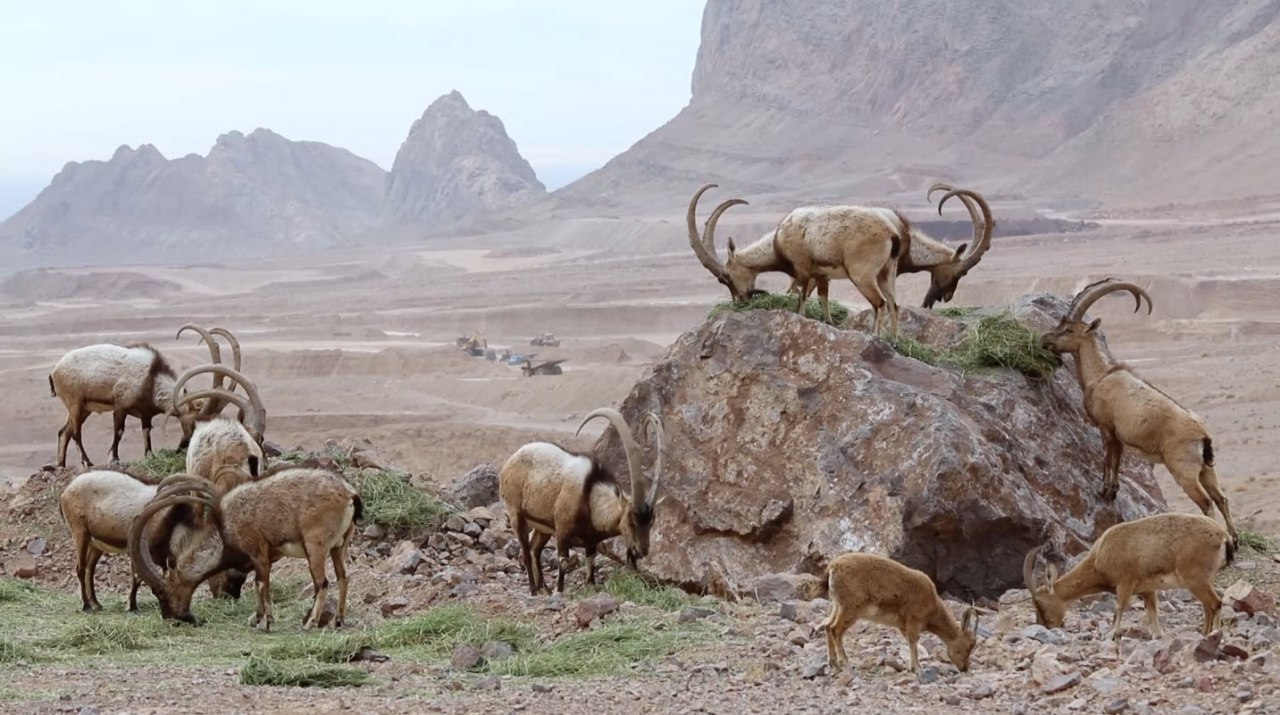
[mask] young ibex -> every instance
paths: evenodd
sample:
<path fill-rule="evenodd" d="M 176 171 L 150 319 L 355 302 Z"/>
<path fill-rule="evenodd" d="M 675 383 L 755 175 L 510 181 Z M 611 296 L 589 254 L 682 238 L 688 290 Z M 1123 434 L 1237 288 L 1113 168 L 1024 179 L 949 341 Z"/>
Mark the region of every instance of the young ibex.
<path fill-rule="evenodd" d="M 1236 545 L 1239 538 L 1231 516 L 1228 502 L 1219 485 L 1215 470 L 1212 440 L 1202 419 L 1138 376 L 1127 366 L 1115 359 L 1097 331 L 1102 319 L 1083 322 L 1087 309 L 1102 296 L 1118 291 L 1127 291 L 1135 297 L 1135 313 L 1146 299 L 1149 314 L 1152 308 L 1150 296 L 1135 284 L 1108 278 L 1088 285 L 1077 294 L 1057 326 L 1042 337 L 1043 346 L 1056 353 L 1069 353 L 1073 356 L 1087 414 L 1100 430 L 1105 448 L 1103 498 L 1113 500 L 1118 493 L 1120 461 L 1126 445 L 1148 462 L 1164 464 L 1175 480 L 1206 516 L 1211 516 L 1216 504 Z"/>
<path fill-rule="evenodd" d="M 95 581 L 96 567 L 103 554 L 117 554 L 126 552 L 129 529 L 134 520 L 159 492 L 158 486 L 146 483 L 128 473 L 106 470 L 95 470 L 79 474 L 64 488 L 59 497 L 59 512 L 70 532 L 75 550 L 75 565 L 84 611 L 102 610 L 96 595 Z M 176 523 L 194 522 L 200 515 L 180 513 L 189 507 L 178 506 L 173 513 L 162 513 L 142 537 L 156 562 L 166 563 L 176 548 L 187 537 L 187 526 L 174 527 Z M 193 477 L 166 480 L 166 489 L 179 488 L 204 482 Z M 135 573 L 128 599 L 128 611 L 137 611 L 136 594 L 141 581 Z"/>
<path fill-rule="evenodd" d="M 126 417 L 132 415 L 141 420 L 146 454 L 151 454 L 151 421 L 157 415 L 173 415 L 180 419 L 183 436 L 178 448 L 185 448 L 191 437 L 195 417 L 204 405 L 191 404 L 179 409 L 174 404 L 174 370 L 158 350 L 144 342 L 127 346 L 100 344 L 70 350 L 60 359 L 48 376 L 51 393 L 62 400 L 68 412 L 64 426 L 59 430 L 57 465 L 64 468 L 69 440 L 74 439 L 85 467 L 93 466 L 82 444 L 81 428 L 90 413 L 112 411 L 114 420 L 114 439 L 110 450 L 112 462 L 119 462 L 118 447 L 124 431 Z"/>
<path fill-rule="evenodd" d="M 699 235 L 696 224 L 697 203 L 702 194 L 717 184 L 706 184 L 697 190 L 690 202 L 686 217 L 690 243 L 699 260 L 717 280 L 729 288 L 733 300 L 742 301 L 754 294 L 757 276 L 764 272 L 782 272 L 792 277 L 794 286 L 802 286 L 795 311 L 799 312 L 816 282 L 826 322 L 832 323 L 828 300 L 828 278 L 847 277 L 870 303 L 875 315 L 874 331 L 879 333 L 886 318 L 894 335 L 897 331 L 898 319 L 895 285 L 900 253 L 909 250 L 910 224 L 900 213 L 886 209 L 869 209 L 853 206 L 807 206 L 794 209 L 782 219 L 777 228 L 739 252 L 730 238 L 726 260 L 722 265 L 715 254 L 714 231 L 721 214 L 731 206 L 748 203 L 741 199 L 730 199 L 717 206 L 708 219 L 703 235 Z"/>
<path fill-rule="evenodd" d="M 1060 578 L 1053 566 L 1049 566 L 1047 583 L 1035 579 L 1035 562 L 1047 545 L 1042 545 L 1029 552 L 1024 563 L 1024 581 L 1033 598 L 1039 624 L 1052 628 L 1062 627 L 1068 606 L 1082 597 L 1106 592 L 1115 594 L 1117 600 L 1111 638 L 1119 641 L 1121 620 L 1132 594 L 1142 596 L 1150 632 L 1157 638 L 1162 632 L 1158 619 L 1156 591 L 1180 587 L 1187 588 L 1202 604 L 1204 611 L 1203 633 L 1207 635 L 1216 629 L 1222 601 L 1213 587 L 1214 576 L 1221 567 L 1233 561 L 1235 549 L 1232 537 L 1214 519 L 1196 514 L 1166 513 L 1117 524 L 1105 530 L 1081 561 Z"/>
<path fill-rule="evenodd" d="M 499 475 L 501 497 L 521 548 L 521 560 L 529 579 L 530 594 L 548 589 L 542 574 L 541 550 L 554 535 L 558 554 L 557 592 L 563 592 L 570 546 L 583 546 L 587 561 L 587 583 L 595 583 L 595 553 L 600 542 L 619 535 L 624 537 L 627 563 L 634 569 L 639 558 L 647 556 L 662 467 L 664 437 L 659 417 L 653 412 L 644 413 L 644 424 L 655 448 L 653 479 L 647 482 L 643 473 L 641 449 L 621 414 L 610 408 L 600 408 L 586 415 L 578 429 L 597 416 L 608 419 L 619 435 L 627 460 L 631 486 L 630 496 L 621 490 L 613 474 L 593 457 L 571 452 L 547 442 L 532 442 L 521 447 L 504 464 Z"/>
<path fill-rule="evenodd" d="M 189 494 L 168 494 L 149 503 L 129 528 L 128 547 L 135 570 L 159 598 L 162 617 L 195 623 L 200 621 L 189 612 L 195 588 L 209 576 L 233 567 L 254 573 L 258 607 L 249 625 L 268 631 L 273 621 L 270 581 L 271 564 L 285 556 L 307 559 L 314 588 L 314 604 L 303 624 L 306 630 L 319 623 L 329 585 L 326 573 L 325 557 L 331 558 L 338 584 L 338 602 L 334 625 L 340 627 L 345 617 L 348 582 L 346 570 L 347 551 L 357 522 L 362 518 L 363 505 L 358 493 L 340 476 L 325 469 L 297 468 L 281 470 L 262 480 L 246 482 L 219 497 L 207 486 L 188 483 L 181 488 Z M 193 528 L 171 569 L 162 574 L 149 550 L 142 548 L 143 533 L 156 514 L 182 504 L 212 510 L 212 516 Z"/>
<path fill-rule="evenodd" d="M 899 629 L 909 643 L 910 670 L 918 671 L 918 641 L 922 632 L 930 632 L 939 637 L 946 646 L 950 660 L 961 671 L 968 671 L 971 653 L 977 642 L 977 613 L 972 607 L 966 609 L 960 626 L 937 593 L 935 585 L 927 575 L 883 556 L 867 553 L 847 553 L 833 559 L 827 567 L 826 583 L 833 609 L 822 625 L 826 633 L 829 667 L 842 669 L 849 659 L 842 643 L 845 632 L 861 618 Z"/>

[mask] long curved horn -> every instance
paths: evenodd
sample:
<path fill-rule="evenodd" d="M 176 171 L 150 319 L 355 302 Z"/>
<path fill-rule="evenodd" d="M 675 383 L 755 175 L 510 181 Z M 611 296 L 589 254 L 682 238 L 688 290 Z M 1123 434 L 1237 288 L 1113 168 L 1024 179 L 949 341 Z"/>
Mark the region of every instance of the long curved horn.
<path fill-rule="evenodd" d="M 212 494 L 207 480 L 198 476 L 179 472 L 167 477 L 157 485 L 157 493 L 153 499 L 188 491 L 192 491 Z"/>
<path fill-rule="evenodd" d="M 149 548 L 143 548 L 142 537 L 147 524 L 155 514 L 164 509 L 184 503 L 204 507 L 214 507 L 210 500 L 192 496 L 171 496 L 166 498 L 151 501 L 131 523 L 128 535 L 128 550 L 135 572 L 159 596 L 168 593 L 166 585 L 158 567 L 151 556 Z"/>
<path fill-rule="evenodd" d="M 179 407 L 189 402 L 204 398 L 217 399 L 223 401 L 224 405 L 228 402 L 237 406 L 242 414 L 248 415 L 252 409 L 248 399 L 242 395 L 224 389 L 216 390 L 209 389 L 187 394 L 182 396 L 175 405 Z"/>
<path fill-rule="evenodd" d="M 1034 571 L 1037 560 L 1047 547 L 1046 543 L 1032 549 L 1027 555 L 1024 561 L 1023 572 L 1024 582 L 1029 592 L 1034 595 L 1038 585 L 1035 580 L 1035 576 Z"/>
<path fill-rule="evenodd" d="M 188 369 L 175 383 L 174 389 L 175 395 L 185 381 L 196 374 L 211 372 L 224 375 L 244 387 L 251 408 L 246 411 L 246 420 L 245 425 L 255 440 L 260 442 L 265 429 L 266 412 L 256 385 L 241 373 L 225 365 L 204 365 Z M 225 397 L 229 399 L 232 393 L 226 393 Z"/>
<path fill-rule="evenodd" d="M 728 209 L 736 205 L 749 205 L 745 199 L 733 198 L 721 202 L 712 212 L 705 223 L 703 233 L 703 244 L 708 254 L 718 261 L 718 251 L 715 243 L 714 234 L 720 216 Z"/>
<path fill-rule="evenodd" d="M 970 197 L 964 194 L 955 195 L 961 200 L 969 214 L 972 223 L 974 227 L 974 236 L 970 245 L 976 247 L 978 241 L 981 237 L 981 227 L 983 223 L 979 210 Z M 952 192 L 956 188 L 949 184 L 939 182 L 932 185 L 927 193 L 927 200 L 932 203 L 932 195 L 935 191 Z M 940 202 L 937 207 L 938 215 L 942 217 L 942 205 Z"/>
<path fill-rule="evenodd" d="M 641 503 L 641 499 L 645 492 L 643 484 L 645 480 L 642 469 L 641 450 L 624 418 L 617 410 L 607 407 L 602 407 L 593 411 L 584 417 L 575 433 L 576 437 L 584 425 L 595 417 L 604 417 L 610 422 L 618 434 L 623 446 L 631 479 L 631 501 L 633 510 Z"/>
<path fill-rule="evenodd" d="M 242 356 L 240 343 L 234 334 L 229 330 L 219 325 L 208 330 L 210 334 L 220 336 L 226 339 L 232 351 L 234 369 L 238 371 L 242 370 Z"/>
<path fill-rule="evenodd" d="M 967 271 L 972 269 L 989 249 L 995 224 L 989 204 L 980 193 L 967 189 L 950 189 L 940 200 L 938 206 L 939 216 L 945 202 L 952 197 L 960 197 L 968 210 L 974 226 L 974 236 L 973 245 L 963 259 L 963 270 Z M 981 218 L 978 217 L 974 203 L 981 212 Z M 972 199 L 972 203 L 965 199 Z"/>
<path fill-rule="evenodd" d="M 1088 285 L 1074 297 L 1068 309 L 1066 317 L 1069 321 L 1077 322 L 1081 321 L 1087 310 L 1099 299 L 1107 294 L 1122 290 L 1131 293 L 1135 299 L 1135 314 L 1140 310 L 1144 298 L 1147 303 L 1149 315 L 1153 309 L 1152 300 L 1145 290 L 1130 281 L 1119 281 L 1113 278 L 1106 278 Z"/>
<path fill-rule="evenodd" d="M 180 339 L 182 334 L 188 330 L 197 332 L 208 348 L 212 364 L 221 364 L 221 352 L 219 343 L 212 337 L 211 332 L 192 323 L 182 325 L 174 339 Z M 211 402 L 200 412 L 204 416 L 211 416 L 218 413 L 224 404 Z M 223 376 L 215 375 L 213 383 L 213 388 L 220 388 L 224 386 Z"/>
<path fill-rule="evenodd" d="M 644 426 L 646 434 L 653 443 L 655 454 L 652 480 L 645 498 L 645 502 L 651 509 L 656 502 L 658 485 L 661 479 L 664 464 L 663 455 L 665 444 L 665 437 L 660 418 L 656 413 L 651 411 L 644 414 Z"/>
<path fill-rule="evenodd" d="M 707 190 L 719 186 L 713 183 L 708 183 L 700 187 L 692 197 L 688 206 L 686 217 L 689 240 L 695 254 L 704 267 L 719 281 L 723 283 L 727 281 L 723 267 L 715 256 L 714 247 L 709 251 L 698 231 L 696 215 L 698 201 Z"/>

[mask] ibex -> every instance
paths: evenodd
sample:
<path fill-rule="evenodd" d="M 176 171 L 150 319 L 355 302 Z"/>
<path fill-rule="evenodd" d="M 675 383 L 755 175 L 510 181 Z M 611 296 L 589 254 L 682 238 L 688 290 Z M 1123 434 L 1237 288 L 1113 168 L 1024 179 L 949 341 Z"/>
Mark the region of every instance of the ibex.
<path fill-rule="evenodd" d="M 1175 480 L 1206 516 L 1211 516 L 1216 504 L 1236 545 L 1239 538 L 1230 514 L 1228 500 L 1220 489 L 1214 468 L 1214 452 L 1211 438 L 1202 419 L 1138 376 L 1128 367 L 1113 357 L 1097 330 L 1101 322 L 1100 318 L 1084 323 L 1085 311 L 1102 296 L 1118 291 L 1127 291 L 1135 297 L 1135 313 L 1146 299 L 1149 314 L 1153 304 L 1146 291 L 1132 283 L 1108 278 L 1088 285 L 1076 295 L 1057 327 L 1042 337 L 1043 346 L 1056 353 L 1069 353 L 1074 357 L 1077 374 L 1084 396 L 1085 411 L 1100 430 L 1105 448 L 1103 498 L 1113 501 L 1118 491 L 1121 458 L 1126 445 L 1148 462 L 1164 464 Z"/>

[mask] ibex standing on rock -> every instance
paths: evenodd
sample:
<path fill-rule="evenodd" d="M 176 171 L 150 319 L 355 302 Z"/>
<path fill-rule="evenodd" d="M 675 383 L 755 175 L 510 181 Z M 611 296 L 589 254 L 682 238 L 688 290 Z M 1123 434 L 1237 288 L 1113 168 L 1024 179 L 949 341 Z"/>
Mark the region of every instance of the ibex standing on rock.
<path fill-rule="evenodd" d="M 1126 445 L 1148 462 L 1164 464 L 1175 480 L 1206 516 L 1211 516 L 1216 503 L 1234 543 L 1238 545 L 1239 537 L 1231 517 L 1227 498 L 1222 493 L 1215 473 L 1212 440 L 1202 419 L 1138 376 L 1128 367 L 1114 358 L 1097 332 L 1101 318 L 1084 324 L 1084 316 L 1089 307 L 1104 295 L 1125 290 L 1134 296 L 1136 313 L 1145 299 L 1150 313 L 1153 304 L 1146 291 L 1132 283 L 1108 278 L 1089 285 L 1076 295 L 1057 327 L 1043 336 L 1042 345 L 1056 353 L 1069 353 L 1074 357 L 1078 378 L 1084 394 L 1084 406 L 1087 414 L 1100 430 L 1105 447 L 1104 484 L 1100 496 L 1112 501 L 1118 493 L 1120 461 Z"/>

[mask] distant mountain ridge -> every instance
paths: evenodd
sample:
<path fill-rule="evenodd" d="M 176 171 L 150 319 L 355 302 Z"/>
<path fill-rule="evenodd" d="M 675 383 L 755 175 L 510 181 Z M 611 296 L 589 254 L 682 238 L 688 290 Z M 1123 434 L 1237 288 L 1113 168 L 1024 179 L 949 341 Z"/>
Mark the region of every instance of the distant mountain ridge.
<path fill-rule="evenodd" d="M 410 132 L 391 172 L 344 149 L 313 141 L 293 141 L 262 127 L 246 135 L 236 130 L 219 136 L 207 155 L 167 159 L 153 145 L 120 146 L 108 161 L 69 162 L 35 200 L 0 225 L 0 241 L 46 265 L 140 262 L 200 261 L 323 250 L 358 241 L 391 222 L 403 230 L 424 231 L 487 209 L 508 206 L 546 192 L 496 116 L 472 110 L 456 90 L 432 103 Z"/>

